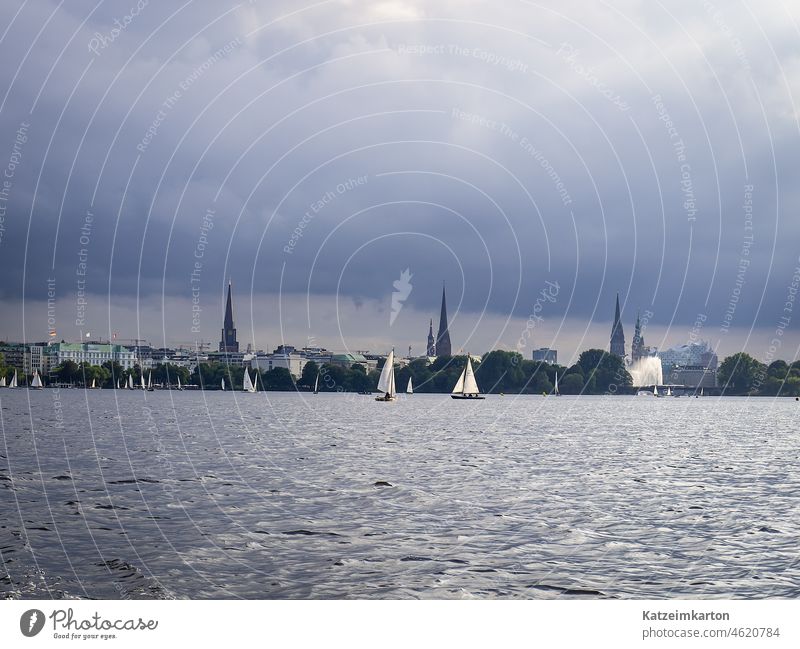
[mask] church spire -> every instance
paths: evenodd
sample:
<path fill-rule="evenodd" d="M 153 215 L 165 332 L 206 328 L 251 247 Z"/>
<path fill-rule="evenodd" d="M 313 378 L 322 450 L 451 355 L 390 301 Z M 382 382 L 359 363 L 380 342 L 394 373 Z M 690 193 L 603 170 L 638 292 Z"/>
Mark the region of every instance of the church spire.
<path fill-rule="evenodd" d="M 621 320 L 621 313 L 618 294 L 617 292 L 616 300 L 616 304 L 614 320 L 610 341 L 610 352 L 624 359 L 625 357 L 625 342 L 623 328 Z"/>
<path fill-rule="evenodd" d="M 234 325 L 232 302 L 232 282 L 229 280 L 225 313 L 221 339 L 219 347 L 219 352 L 229 352 L 238 353 L 239 347 L 236 337 L 236 329 Z"/>
<path fill-rule="evenodd" d="M 439 328 L 436 341 L 436 346 L 435 350 L 437 356 L 451 356 L 451 345 L 447 319 L 445 286 L 443 281 L 443 286 L 441 306 Z"/>
<path fill-rule="evenodd" d="M 430 320 L 428 337 L 427 340 L 427 346 L 426 350 L 427 356 L 431 357 L 436 355 L 435 346 L 435 340 L 432 327 L 432 317 Z"/>

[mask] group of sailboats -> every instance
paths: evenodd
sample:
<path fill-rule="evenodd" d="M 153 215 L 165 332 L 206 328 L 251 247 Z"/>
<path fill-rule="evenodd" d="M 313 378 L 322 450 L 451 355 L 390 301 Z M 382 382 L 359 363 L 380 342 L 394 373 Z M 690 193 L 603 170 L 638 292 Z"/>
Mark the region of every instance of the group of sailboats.
<path fill-rule="evenodd" d="M 468 354 L 466 364 L 460 375 L 458 380 L 451 393 L 451 399 L 484 399 L 485 397 L 481 394 L 476 381 L 471 359 Z M 397 397 L 394 363 L 394 350 L 392 350 L 384 363 L 379 379 L 377 388 L 382 394 L 374 399 L 382 402 L 395 401 Z M 410 377 L 405 390 L 406 394 L 413 394 L 413 379 Z"/>
<path fill-rule="evenodd" d="M 18 387 L 17 380 L 17 372 L 15 369 L 13 376 L 6 386 L 6 380 L 5 376 L 0 379 L 0 387 L 16 388 Z"/>

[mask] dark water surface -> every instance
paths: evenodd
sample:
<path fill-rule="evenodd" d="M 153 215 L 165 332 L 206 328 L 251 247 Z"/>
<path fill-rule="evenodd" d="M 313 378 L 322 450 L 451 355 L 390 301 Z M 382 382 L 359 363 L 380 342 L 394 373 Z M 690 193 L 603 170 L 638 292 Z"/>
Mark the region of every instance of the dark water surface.
<path fill-rule="evenodd" d="M 376 403 L 370 396 L 213 392 L 155 392 L 0 389 L 0 597 L 148 598 L 539 598 L 800 597 L 800 404 L 792 400 L 616 397 L 490 397 L 481 402 L 458 402 L 441 395 L 415 395 L 392 404 Z"/>

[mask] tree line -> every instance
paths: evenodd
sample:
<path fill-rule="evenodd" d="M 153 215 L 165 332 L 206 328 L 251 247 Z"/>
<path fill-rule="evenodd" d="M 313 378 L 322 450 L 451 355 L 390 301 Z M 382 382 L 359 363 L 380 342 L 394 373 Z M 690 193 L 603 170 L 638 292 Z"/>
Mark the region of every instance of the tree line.
<path fill-rule="evenodd" d="M 489 393 L 530 394 L 551 393 L 558 373 L 559 391 L 564 394 L 623 394 L 633 392 L 632 379 L 621 358 L 598 348 L 581 352 L 577 362 L 569 367 L 524 359 L 518 352 L 496 350 L 484 355 L 480 363 L 473 361 L 476 377 L 482 392 Z M 722 394 L 758 396 L 800 396 L 800 360 L 791 363 L 781 360 L 766 364 L 741 351 L 725 358 L 718 368 L 718 384 Z M 289 391 L 294 390 L 312 390 L 317 382 L 319 391 L 371 392 L 375 391 L 383 361 L 381 359 L 376 370 L 369 372 L 360 364 L 349 367 L 307 361 L 298 380 L 285 367 L 251 373 L 259 390 Z M 145 382 L 152 372 L 152 383 L 167 386 L 194 384 L 205 389 L 220 389 L 223 377 L 229 389 L 242 389 L 245 368 L 218 362 L 199 363 L 191 373 L 185 367 L 162 362 L 145 371 Z M 466 356 L 438 357 L 431 365 L 423 357 L 395 370 L 397 391 L 404 391 L 409 380 L 413 381 L 414 391 L 422 393 L 449 393 L 466 365 Z M 138 365 L 126 371 L 117 361 L 107 361 L 99 366 L 67 360 L 51 371 L 49 380 L 79 386 L 90 386 L 93 380 L 98 387 L 110 388 L 127 384 L 129 375 L 136 386 L 140 385 L 142 370 Z M 16 368 L 6 365 L 0 352 L 0 376 L 10 380 Z M 19 385 L 29 383 L 31 378 L 17 368 Z"/>

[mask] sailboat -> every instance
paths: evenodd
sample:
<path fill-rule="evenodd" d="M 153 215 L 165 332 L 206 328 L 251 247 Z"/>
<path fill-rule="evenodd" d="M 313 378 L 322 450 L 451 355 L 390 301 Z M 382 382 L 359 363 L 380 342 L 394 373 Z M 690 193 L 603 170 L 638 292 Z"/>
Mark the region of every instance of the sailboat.
<path fill-rule="evenodd" d="M 116 387 L 117 389 L 121 389 L 121 379 L 118 378 L 116 383 Z"/>
<path fill-rule="evenodd" d="M 150 391 L 154 391 L 153 385 L 152 382 L 152 372 L 150 372 L 148 376 L 147 390 Z"/>
<path fill-rule="evenodd" d="M 183 389 L 182 385 L 181 387 L 180 377 L 178 375 L 177 380 L 177 390 L 182 391 Z"/>
<path fill-rule="evenodd" d="M 225 388 L 225 383 L 224 376 L 221 380 L 221 388 L 224 392 Z"/>
<path fill-rule="evenodd" d="M 6 377 L 5 376 L 1 376 L 3 377 L 0 377 L 0 387 L 7 387 L 6 381 Z"/>
<path fill-rule="evenodd" d="M 319 390 L 319 379 L 320 373 L 319 370 L 316 376 L 313 394 L 318 394 Z"/>
<path fill-rule="evenodd" d="M 379 379 L 377 388 L 379 392 L 384 393 L 374 399 L 377 401 L 396 401 L 396 392 L 394 368 L 394 350 L 392 350 L 388 356 L 385 362 Z"/>
<path fill-rule="evenodd" d="M 555 396 L 561 396 L 558 385 L 558 374 L 556 371 L 555 375 L 554 392 Z"/>
<path fill-rule="evenodd" d="M 143 372 L 143 370 L 140 376 L 140 386 L 142 390 L 146 390 L 147 388 L 144 377 Z"/>
<path fill-rule="evenodd" d="M 668 385 L 667 389 L 666 394 L 667 397 L 672 396 L 671 388 Z"/>
<path fill-rule="evenodd" d="M 653 392 L 653 396 L 655 397 L 659 397 L 659 394 L 657 389 L 657 385 L 654 385 Z"/>
<path fill-rule="evenodd" d="M 243 391 L 250 393 L 255 393 L 256 389 L 253 383 L 249 374 L 249 372 L 246 367 L 244 370 Z"/>
<path fill-rule="evenodd" d="M 451 394 L 452 399 L 484 399 L 485 397 L 481 395 L 475 378 L 470 356 L 467 354 L 467 362 Z"/>
<path fill-rule="evenodd" d="M 413 394 L 413 392 L 412 377 L 409 377 L 409 380 L 406 389 L 406 394 Z"/>
<path fill-rule="evenodd" d="M 8 386 L 10 388 L 17 388 L 17 372 L 15 368 L 14 374 Z"/>
<path fill-rule="evenodd" d="M 43 389 L 43 384 L 38 372 L 38 370 L 34 370 L 34 373 L 30 387 L 34 389 Z"/>
<path fill-rule="evenodd" d="M 96 381 L 94 377 L 92 380 L 92 382 L 90 388 L 91 389 L 95 389 L 96 387 Z"/>

